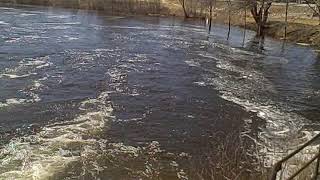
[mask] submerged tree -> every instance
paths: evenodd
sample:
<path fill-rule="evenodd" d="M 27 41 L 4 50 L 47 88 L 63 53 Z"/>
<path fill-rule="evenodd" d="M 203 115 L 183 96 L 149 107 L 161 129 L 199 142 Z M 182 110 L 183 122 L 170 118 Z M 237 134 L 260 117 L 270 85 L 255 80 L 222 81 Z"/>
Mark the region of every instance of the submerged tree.
<path fill-rule="evenodd" d="M 254 19 L 256 23 L 257 27 L 257 36 L 261 36 L 265 33 L 264 32 L 267 27 L 267 23 L 269 15 L 269 11 L 271 7 L 273 0 L 244 0 L 244 4 L 242 0 L 241 3 L 242 1 L 241 7 L 245 9 L 245 17 L 247 8 L 250 9 L 252 16 Z M 208 10 L 205 16 L 206 17 L 208 18 L 209 22 L 209 32 L 210 32 L 212 24 L 211 24 L 213 13 L 213 9 L 215 6 L 216 0 L 179 0 L 179 2 L 181 5 L 184 15 L 186 18 L 193 17 L 197 17 L 197 10 L 200 9 L 201 15 L 204 8 Z M 229 27 L 232 25 L 231 24 L 231 19 L 232 3 L 231 5 L 232 0 L 224 0 L 227 4 L 228 8 L 228 17 Z M 319 1 L 320 3 L 320 0 L 308 0 L 311 1 Z M 198 2 L 194 4 L 194 1 Z M 230 31 L 230 27 L 229 29 L 229 33 Z M 197 5 L 200 4 L 200 6 Z M 200 17 L 203 18 L 205 17 Z"/>
<path fill-rule="evenodd" d="M 209 5 L 209 19 L 208 17 L 209 25 L 209 34 L 211 32 L 212 24 L 213 9 L 213 0 L 210 0 Z"/>
<path fill-rule="evenodd" d="M 231 0 L 229 0 L 227 1 L 228 7 L 228 29 L 227 40 L 229 40 L 231 28 Z"/>
<path fill-rule="evenodd" d="M 251 13 L 257 25 L 257 34 L 258 36 L 262 36 L 267 26 L 267 22 L 269 15 L 269 11 L 272 4 L 272 0 L 260 0 L 262 1 L 256 0 L 249 0 L 249 4 Z"/>
<path fill-rule="evenodd" d="M 180 3 L 182 7 L 184 14 L 185 18 L 188 18 L 189 16 L 187 12 L 186 1 L 187 0 L 179 0 Z"/>

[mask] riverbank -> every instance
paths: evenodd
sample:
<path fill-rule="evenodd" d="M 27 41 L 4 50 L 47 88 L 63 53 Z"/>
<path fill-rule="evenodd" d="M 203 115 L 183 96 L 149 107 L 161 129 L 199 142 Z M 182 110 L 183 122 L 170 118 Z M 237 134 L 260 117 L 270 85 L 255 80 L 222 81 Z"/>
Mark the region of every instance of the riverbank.
<path fill-rule="evenodd" d="M 310 46 L 320 47 L 320 25 L 316 24 L 319 22 L 317 20 L 309 19 L 311 20 L 302 19 L 296 20 L 297 22 L 289 20 L 287 24 L 287 32 L 285 36 L 285 31 L 286 23 L 278 18 L 270 17 L 267 27 L 265 31 L 265 35 L 276 39 L 283 40 L 285 39 L 290 42 L 296 43 L 301 45 Z M 248 15 L 245 22 L 244 15 L 237 16 L 233 15 L 235 16 L 231 16 L 231 25 L 240 27 L 255 31 L 257 30 L 257 26 L 252 17 Z M 226 14 L 222 14 L 218 16 L 213 20 L 216 23 L 224 24 L 228 24 L 228 18 Z"/>
<path fill-rule="evenodd" d="M 288 11 L 288 17 L 287 34 L 286 39 L 291 42 L 299 44 L 306 45 L 314 46 L 318 48 L 320 47 L 320 27 L 318 18 L 312 18 L 313 12 L 306 4 L 302 4 L 290 3 Z M 265 32 L 266 35 L 281 40 L 285 38 L 285 3 L 273 3 L 270 11 L 268 27 Z M 243 8 L 241 10 L 241 4 L 236 2 L 232 2 L 231 7 L 231 25 L 240 27 L 245 28 L 256 31 L 257 27 L 250 13 L 249 8 L 246 13 Z M 224 2 L 217 2 L 215 9 L 214 7 L 213 20 L 214 23 L 223 24 L 228 24 L 228 5 Z M 170 0 L 163 0 L 162 5 L 166 6 L 169 11 L 170 11 L 169 15 L 179 16 L 183 16 L 183 11 L 178 1 Z"/>
<path fill-rule="evenodd" d="M 313 25 L 298 23 L 288 22 L 287 27 L 287 33 L 285 38 L 285 26 L 286 26 L 285 22 L 277 21 L 271 21 L 268 23 L 268 27 L 265 31 L 265 35 L 276 39 L 282 40 L 286 39 L 287 41 L 306 46 L 313 46 L 316 48 L 320 48 L 320 27 L 318 24 L 317 26 Z M 256 31 L 257 27 L 255 23 L 249 21 L 246 25 L 243 23 L 238 21 L 238 22 L 235 21 L 231 23 L 233 26 L 237 26 L 251 30 Z M 225 21 L 217 21 L 217 23 L 227 24 L 227 22 Z"/>
<path fill-rule="evenodd" d="M 140 0 L 136 1 L 126 0 L 89 0 L 71 0 L 71 1 L 55 0 L 0 0 L 1 3 L 37 5 L 58 7 L 78 9 L 97 10 L 112 14 L 133 14 L 148 15 L 171 16 L 184 16 L 183 10 L 178 0 Z M 308 6 L 299 4 L 290 4 L 288 13 L 287 40 L 295 43 L 320 47 L 320 29 L 319 20 L 316 18 L 312 18 L 313 11 Z M 280 3 L 274 3 L 270 11 L 269 24 L 265 34 L 277 39 L 284 39 L 285 29 L 284 15 L 285 9 L 285 5 Z M 231 25 L 236 26 L 245 27 L 251 30 L 256 30 L 256 26 L 249 10 L 245 13 L 239 2 L 234 1 L 231 5 Z M 213 18 L 213 23 L 224 24 L 228 24 L 228 5 L 224 2 L 217 2 L 214 9 Z M 207 15 L 204 9 L 200 10 L 197 4 L 194 9 L 189 8 L 189 13 L 195 18 L 202 18 Z"/>
<path fill-rule="evenodd" d="M 316 26 L 298 23 L 294 23 L 290 22 L 287 27 L 287 34 L 286 38 L 288 41 L 303 45 L 307 45 L 316 46 L 318 49 L 320 46 L 320 25 Z M 266 35 L 279 39 L 284 39 L 285 29 L 284 31 L 285 27 L 286 26 L 284 22 L 275 21 L 271 21 L 267 30 L 266 31 Z M 251 23 L 252 29 L 256 29 L 256 27 L 252 24 Z"/>

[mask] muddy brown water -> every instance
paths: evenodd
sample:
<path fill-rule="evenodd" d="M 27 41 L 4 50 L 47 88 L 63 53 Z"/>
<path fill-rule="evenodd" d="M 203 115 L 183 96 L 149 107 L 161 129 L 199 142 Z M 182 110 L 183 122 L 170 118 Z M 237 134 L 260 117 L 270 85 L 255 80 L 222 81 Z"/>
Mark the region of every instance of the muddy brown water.
<path fill-rule="evenodd" d="M 287 43 L 284 47 L 282 42 L 268 38 L 259 39 L 249 30 L 243 38 L 243 29 L 233 28 L 230 39 L 226 42 L 227 28 L 217 24 L 210 35 L 201 22 L 176 18 L 152 17 L 129 17 L 109 16 L 83 11 L 37 7 L 33 6 L 6 7 L 2 5 L 0 13 L 0 128 L 1 135 L 0 168 L 0 179 L 130 179 L 200 179 L 199 175 L 207 179 L 212 174 L 220 179 L 224 176 L 231 178 L 242 173 L 244 178 L 259 171 L 257 157 L 265 157 L 265 162 L 262 166 L 269 167 L 280 157 L 284 155 L 283 150 L 292 148 L 308 139 L 317 133 L 320 114 L 320 69 L 319 58 L 312 48 Z"/>

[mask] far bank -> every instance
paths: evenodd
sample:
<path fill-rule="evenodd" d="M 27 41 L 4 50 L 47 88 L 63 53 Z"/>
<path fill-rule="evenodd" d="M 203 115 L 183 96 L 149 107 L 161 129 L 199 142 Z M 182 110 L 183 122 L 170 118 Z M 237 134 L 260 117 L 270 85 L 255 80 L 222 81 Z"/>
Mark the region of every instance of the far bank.
<path fill-rule="evenodd" d="M 69 1 L 61 0 L 0 0 L 0 3 L 36 5 L 58 7 L 78 9 L 93 10 L 103 11 L 104 13 L 122 15 L 134 14 L 143 15 L 184 16 L 184 12 L 179 0 L 67 0 Z M 287 34 L 286 39 L 291 42 L 320 47 L 320 28 L 318 19 L 312 17 L 313 11 L 306 5 L 292 3 L 289 7 L 288 15 Z M 257 29 L 249 9 L 245 10 L 241 7 L 241 3 L 234 1 L 228 6 L 226 2 L 222 1 L 217 1 L 213 11 L 213 23 L 228 24 L 229 14 L 228 12 L 230 12 L 231 25 L 238 26 L 252 30 L 256 30 Z M 284 22 L 285 18 L 285 5 L 280 3 L 273 3 L 270 12 L 268 27 L 265 31 L 265 35 L 278 39 L 284 39 L 286 23 Z M 199 18 L 203 19 L 208 18 L 208 13 L 206 8 L 202 5 L 196 2 L 190 1 L 191 3 L 187 4 L 188 8 L 188 12 L 192 18 Z"/>

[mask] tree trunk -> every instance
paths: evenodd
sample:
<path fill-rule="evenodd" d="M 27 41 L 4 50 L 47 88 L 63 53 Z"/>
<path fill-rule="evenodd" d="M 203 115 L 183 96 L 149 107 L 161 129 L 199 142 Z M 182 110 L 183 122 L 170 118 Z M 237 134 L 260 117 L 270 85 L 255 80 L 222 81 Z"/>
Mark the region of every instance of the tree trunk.
<path fill-rule="evenodd" d="M 316 4 L 318 5 L 316 5 L 318 14 L 317 13 L 318 17 L 319 24 L 320 26 L 320 5 Z"/>
<path fill-rule="evenodd" d="M 263 20 L 263 25 L 265 26 L 267 23 L 268 18 L 269 14 L 269 9 L 271 8 L 272 2 L 268 2 L 266 6 L 265 8 L 264 6 Z"/>
<path fill-rule="evenodd" d="M 209 34 L 211 32 L 212 24 L 212 17 L 213 5 L 212 0 L 211 0 L 210 4 L 210 8 L 209 19 Z"/>
<path fill-rule="evenodd" d="M 180 2 L 182 6 L 185 18 L 189 18 L 189 16 L 186 10 L 185 1 L 186 0 L 180 0 Z"/>
<path fill-rule="evenodd" d="M 288 38 L 287 37 L 287 33 L 288 19 L 288 14 L 289 0 L 286 0 L 286 5 L 285 20 L 285 30 L 284 39 Z"/>
<path fill-rule="evenodd" d="M 232 1 L 228 0 L 228 29 L 227 40 L 229 40 L 231 28 L 231 2 Z"/>
<path fill-rule="evenodd" d="M 251 13 L 257 25 L 257 35 L 259 36 L 263 36 L 266 27 L 267 19 L 268 21 L 269 10 L 272 4 L 272 1 L 268 1 L 266 4 L 264 0 L 261 2 L 261 6 L 258 12 L 258 2 L 255 0 L 252 1 L 254 2 L 251 2 Z"/>
<path fill-rule="evenodd" d="M 243 47 L 245 43 L 246 34 L 247 24 L 247 3 L 245 7 L 244 18 L 244 27 L 243 42 Z"/>
<path fill-rule="evenodd" d="M 259 18 L 257 10 L 257 6 L 258 6 L 256 1 L 255 0 L 252 4 L 251 11 L 251 13 L 257 25 L 258 24 L 259 24 L 260 19 Z"/>

